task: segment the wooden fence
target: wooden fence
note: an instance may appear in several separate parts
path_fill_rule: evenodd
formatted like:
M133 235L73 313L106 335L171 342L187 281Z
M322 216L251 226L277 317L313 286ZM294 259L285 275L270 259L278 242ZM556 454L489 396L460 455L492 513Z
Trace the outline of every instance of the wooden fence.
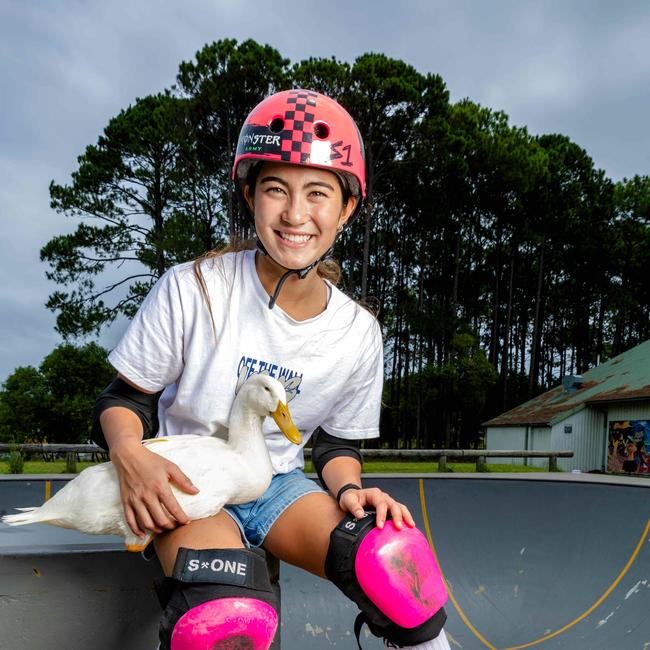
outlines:
M573 457L574 453L570 450L554 451L506 450L468 450L446 449L361 449L364 459L420 460L418 461L437 460L439 465L439 471L448 471L448 461L453 460L459 461L468 460L475 461L477 471L487 471L486 458L548 458L548 471L557 471L557 458ZM65 455L67 472L76 472L76 463L80 454L90 454L93 460L108 460L108 452L93 444L26 444L16 445L0 444L0 453L7 452L17 448L26 456L40 456L46 460L50 460L57 456ZM311 449L304 448L305 458L311 458Z
M52 444L48 443L40 444L35 443L17 444L0 444L0 453L10 452L17 449L22 453L24 457L40 457L44 460L51 461L60 455L66 458L66 473L77 473L77 464L80 454L89 454L92 461L99 462L108 461L108 452L94 444Z
M448 461L453 459L459 462L466 460L475 461L477 471L487 471L486 458L549 458L549 471L557 471L557 457L573 457L574 452L569 450L547 451L512 450L485 450L431 449L418 450L414 449L362 449L361 452L364 459L419 460L417 461L437 460L439 465L439 471L444 472L448 471ZM305 449L305 457L311 457L311 449Z

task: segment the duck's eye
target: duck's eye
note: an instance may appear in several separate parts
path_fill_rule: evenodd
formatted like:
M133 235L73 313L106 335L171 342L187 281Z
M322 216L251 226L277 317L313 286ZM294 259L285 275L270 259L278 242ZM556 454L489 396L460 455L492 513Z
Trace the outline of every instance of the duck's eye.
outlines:
M266 391L270 393L271 392L269 388L265 386L264 389Z

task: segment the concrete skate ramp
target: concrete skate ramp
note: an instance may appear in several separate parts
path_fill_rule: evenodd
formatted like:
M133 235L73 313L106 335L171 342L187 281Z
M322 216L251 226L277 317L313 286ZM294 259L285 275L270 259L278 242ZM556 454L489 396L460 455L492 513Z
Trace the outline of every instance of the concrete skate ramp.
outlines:
M368 475L365 484L378 486L409 506L418 524L433 545L450 589L447 631L451 648L509 650L528 648L605 649L650 649L650 480L567 474L485 475ZM0 524L0 646L12 650L35 647L86 647L154 650L157 607L149 582L160 569L120 550L114 538L101 539L39 525L10 529ZM356 610L331 584L282 563L280 574L282 597L282 649L357 648L352 631ZM42 501L44 481L0 481L0 512ZM363 628L363 650L383 647L374 637L367 637ZM59 645L72 634L84 644Z
M437 475L419 478L411 476L366 479L408 505L417 522L434 547L450 590L446 631L452 648L513 650L527 648L604 650L649 649L650 641L650 480L588 475L528 474L520 475ZM355 609L339 599L331 585L306 577L294 569L282 567L283 603L287 591L292 613L302 604L304 617L290 616L283 628L283 638L299 638L304 629L288 627L302 625L314 638L309 645L294 647L356 647L349 636ZM382 647L370 638L364 648Z

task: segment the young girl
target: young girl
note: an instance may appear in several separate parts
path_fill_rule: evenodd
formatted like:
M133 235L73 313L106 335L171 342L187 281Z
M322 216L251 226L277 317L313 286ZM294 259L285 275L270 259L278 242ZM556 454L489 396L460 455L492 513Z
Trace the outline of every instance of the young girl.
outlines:
M161 649L183 650L210 648L268 648L275 632L277 607L262 560L248 548L262 546L280 559L329 579L357 602L362 612L356 633L364 621L390 647L449 648L443 630L445 593L428 547L424 550L408 509L377 488L362 488L359 440L377 437L383 378L382 337L376 319L335 287L336 267L326 258L339 232L358 214L366 191L363 144L354 120L336 101L312 91L294 90L274 94L260 103L247 118L239 138L232 178L255 226L257 249L215 253L168 270L152 290L109 359L120 374L98 401L98 442L106 442L118 473L127 522L137 535L156 532L155 549L168 579L161 595L164 611L160 627ZM214 517L189 522L170 491L170 480L189 494L197 491L179 468L141 445L142 437L155 429L156 401L161 435L225 433L231 404L238 388L254 373L267 373L285 384L294 420L305 441L320 427L313 449L313 463L329 494L303 475L303 447L290 444L268 420L264 430L274 472L272 483L261 499L239 506L228 506Z

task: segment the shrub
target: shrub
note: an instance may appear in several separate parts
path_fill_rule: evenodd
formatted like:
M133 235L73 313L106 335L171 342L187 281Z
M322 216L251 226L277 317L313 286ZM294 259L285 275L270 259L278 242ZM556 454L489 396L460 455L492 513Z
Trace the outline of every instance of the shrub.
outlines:
M9 473L12 474L22 474L24 469L24 459L20 450L16 447L12 447L7 460Z

